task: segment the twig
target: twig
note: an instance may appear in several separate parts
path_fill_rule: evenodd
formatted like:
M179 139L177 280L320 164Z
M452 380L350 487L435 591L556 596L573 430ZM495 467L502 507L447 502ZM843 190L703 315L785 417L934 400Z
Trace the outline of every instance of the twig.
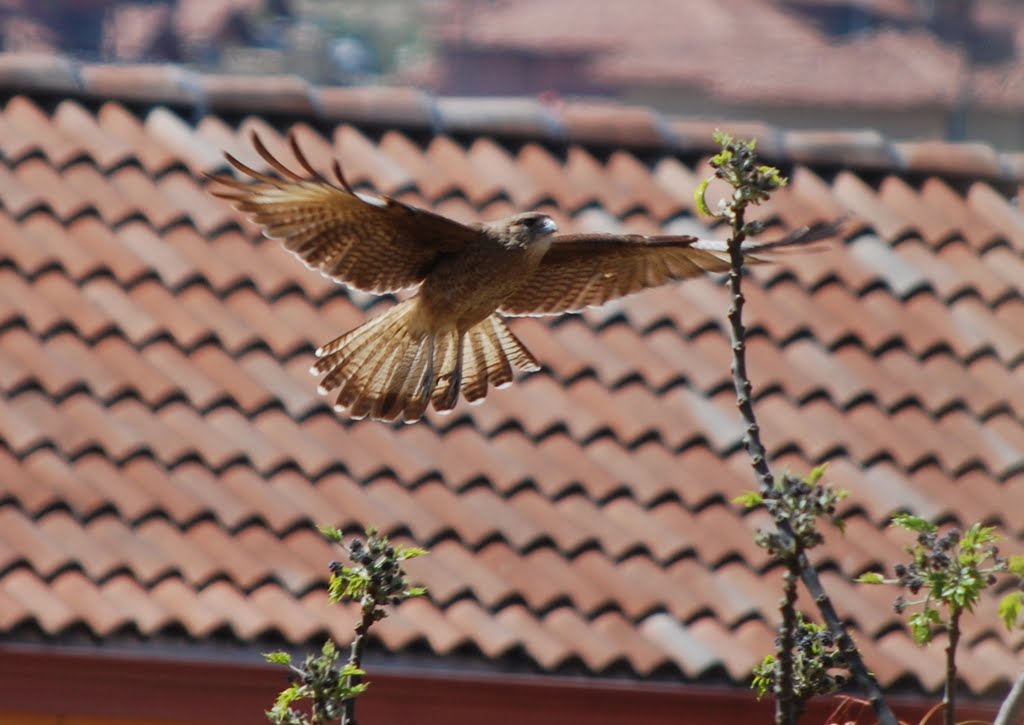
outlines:
M780 610L783 618L779 641L779 681L776 689L778 706L776 720L787 725L796 723L800 716L801 704L795 693L795 666L793 653L796 639L797 618L796 613L797 589L798 577L790 568L784 575L784 594L780 604Z
M340 665L340 652L332 639L326 640L319 655L308 655L301 666L293 665L291 655L282 651L265 654L267 661L288 666L293 673L293 683L279 694L272 710L267 712L268 719L276 725L319 725L340 720L342 725L356 725L355 700L368 688L361 666L369 630L373 624L387 617L386 607L397 605L408 598L422 596L427 591L422 587L410 587L403 565L403 561L429 553L424 549L393 544L373 527L368 527L366 542L356 537L346 547L352 562L351 568L337 561L330 562L331 579L328 588L328 599L333 602L351 600L360 602L360 620L355 629L348 661ZM335 527L323 526L320 530L333 543L342 544L343 532ZM305 700L311 700L311 715L294 706Z
M951 613L948 631L948 641L946 651L946 671L944 701L945 708L944 713L944 725L955 725L956 721L955 715L956 705L956 678L957 674L956 659L956 651L960 637L960 618L963 610L956 608Z
M742 319L742 311L745 300L742 293L743 242L746 236L745 231L744 204L735 202L731 216L732 235L729 241L730 269L728 280L732 302L728 316L732 354L732 372L738 407L745 423L744 441L763 494L770 492L774 484L774 477L766 459L766 450L762 441L752 401L752 386L746 368L746 331ZM856 681L865 692L881 725L899 725L896 717L887 703L877 682L868 670L818 577L817 572L804 554L800 553L796 558L799 575L813 598L836 642L842 651ZM779 522L779 530L784 540L791 541L794 537L793 532L786 522Z
M363 603L361 610L361 619L354 631L354 636L351 646L348 663L357 669L362 669L362 661L369 629L377 620L375 614L376 608L374 602ZM345 701L341 725L356 725L355 709L356 703L356 698L351 698ZM351 687L358 685L362 678L358 675L352 674L346 676L346 686Z
M993 725L1019 725L1024 722L1024 671L1022 671L1001 706Z

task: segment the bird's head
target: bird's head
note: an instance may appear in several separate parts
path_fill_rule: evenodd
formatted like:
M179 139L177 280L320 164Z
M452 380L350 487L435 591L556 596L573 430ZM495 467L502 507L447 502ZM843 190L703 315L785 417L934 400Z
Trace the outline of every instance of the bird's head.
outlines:
M545 214L538 212L526 212L509 217L494 225L506 238L510 246L516 246L528 248L535 246L539 242L550 242L551 235L558 231L558 226L552 218Z

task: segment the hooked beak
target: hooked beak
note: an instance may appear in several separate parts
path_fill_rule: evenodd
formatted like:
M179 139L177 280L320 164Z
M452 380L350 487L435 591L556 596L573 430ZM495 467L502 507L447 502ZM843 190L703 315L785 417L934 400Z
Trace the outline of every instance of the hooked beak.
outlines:
M547 234L555 234L558 230L558 226L556 222L548 217L543 219L542 226L543 232Z

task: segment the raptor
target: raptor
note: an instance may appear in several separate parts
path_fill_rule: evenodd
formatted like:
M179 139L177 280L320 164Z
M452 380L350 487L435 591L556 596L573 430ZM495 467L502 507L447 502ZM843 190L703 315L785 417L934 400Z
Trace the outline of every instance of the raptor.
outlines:
M356 193L335 160L332 182L313 169L292 134L290 148L303 174L287 168L252 134L254 149L279 176L262 173L225 154L227 161L251 181L213 175L215 195L229 200L308 266L335 281L366 292L384 294L417 287L417 292L381 315L319 347L312 372L322 376L319 392L335 395L335 406L355 418L417 422L431 404L438 412L452 411L461 396L471 403L483 400L491 386L502 387L513 382L513 369L539 370L538 362L507 326L505 316L554 315L575 312L654 286L729 269L727 244L691 236L645 236L630 234L559 234L553 218L538 212L519 213L496 221L468 225L384 196ZM836 231L828 225L800 230L777 242L745 245L746 261L763 261L760 254L817 241Z

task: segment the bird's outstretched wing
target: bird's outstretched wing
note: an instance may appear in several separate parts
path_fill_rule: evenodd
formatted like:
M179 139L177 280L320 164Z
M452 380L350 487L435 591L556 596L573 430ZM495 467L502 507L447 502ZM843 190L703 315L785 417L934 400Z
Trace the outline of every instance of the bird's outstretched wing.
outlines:
M710 241L691 236L656 236L597 234L557 235L538 267L521 287L501 304L499 312L510 316L551 315L578 311L648 288L713 272L726 272L729 268L729 252L725 242ZM800 229L781 240L762 244L745 244L746 261L754 263L768 261L759 255L807 245L833 235L838 231L839 223Z
M311 268L336 281L367 292L386 293L415 286L421 282L438 254L460 250L477 238L479 233L473 228L430 212L407 205L385 196L376 197L356 194L345 178L336 160L333 168L339 187L328 181L315 171L300 150L294 135L289 136L291 149L298 163L308 175L302 176L289 169L271 155L257 135L253 132L252 141L257 152L282 178L260 173L225 153L227 162L256 182L249 183L225 176L208 176L222 187L211 190L214 195L227 199L261 226L268 237L282 240L285 247Z

